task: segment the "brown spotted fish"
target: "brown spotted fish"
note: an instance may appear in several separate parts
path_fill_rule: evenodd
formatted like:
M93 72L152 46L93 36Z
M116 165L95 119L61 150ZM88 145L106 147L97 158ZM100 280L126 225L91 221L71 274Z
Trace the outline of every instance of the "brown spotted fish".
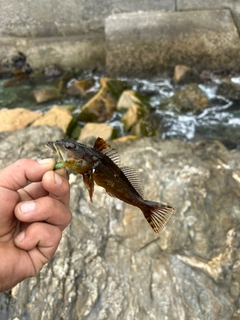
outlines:
M57 157L57 162L54 169L64 168L68 168L72 171L82 174L84 183L89 193L90 199L92 201L94 186L94 182L105 189L108 194L134 206L138 207L142 212L150 225L155 232L160 232L169 220L174 212L174 209L170 206L151 201L145 200L143 195L143 191L135 170L129 167L119 167L120 161L117 151L111 147L108 143L101 138L97 138L93 147L82 144L72 139L57 140L56 142L48 142L47 146L51 148Z

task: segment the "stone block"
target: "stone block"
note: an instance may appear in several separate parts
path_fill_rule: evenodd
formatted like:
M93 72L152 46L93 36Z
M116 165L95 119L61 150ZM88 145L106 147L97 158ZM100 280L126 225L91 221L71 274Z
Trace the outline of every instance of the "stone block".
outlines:
M176 64L184 64L191 67L195 67L197 70L210 69L214 70L219 69L233 69L239 66L240 60L240 46L238 32L229 9L224 9L220 10L210 10L178 12L142 12L113 15L106 19L105 23L106 41L106 65L109 76L144 76L155 75L163 71L168 69L172 70Z
M235 0L190 0L192 1L184 0L177 0L176 5L177 10L182 10L180 11L187 10L191 10L214 9L229 8L231 11L234 18L234 20L237 26L239 31L240 31L240 2Z
M56 65L64 69L75 68L83 70L89 69L100 68L105 64L105 44L103 34L91 34L93 35L72 36L66 37L32 38L22 38L6 37L0 38L0 67L11 61L12 57L17 55L18 51L24 53L27 58L27 61L34 70L42 69L49 66Z

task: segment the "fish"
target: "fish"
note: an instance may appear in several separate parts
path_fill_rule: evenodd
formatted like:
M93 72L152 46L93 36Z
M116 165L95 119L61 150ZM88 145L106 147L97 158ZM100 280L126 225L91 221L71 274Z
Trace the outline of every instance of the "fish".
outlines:
M144 197L143 189L135 169L126 166L120 167L120 158L117 151L103 139L98 137L95 142L93 147L81 143L73 139L64 139L53 142L48 142L45 144L53 150L56 160L55 169L68 168L73 172L83 175L83 181L88 191L91 203L93 201L94 183L104 188L109 196L115 197L129 204L137 207L142 211L144 216L151 227L156 233L160 232L165 226L174 212L174 208L168 205L152 201L146 200Z

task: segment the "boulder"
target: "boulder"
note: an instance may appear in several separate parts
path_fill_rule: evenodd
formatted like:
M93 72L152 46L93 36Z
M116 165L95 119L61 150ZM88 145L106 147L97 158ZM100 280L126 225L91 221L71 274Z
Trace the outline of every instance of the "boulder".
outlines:
M95 187L92 204L80 175L70 175L71 187L71 198L70 207L73 213L73 220L64 232L60 245L54 257L41 271L37 277L25 280L11 290L0 294L0 319L46 320L71 318L88 320L103 319L166 319L171 320L204 319L237 319L239 314L238 304L240 293L239 261L240 237L240 189L239 150L228 151L219 141L201 141L197 143L187 143L176 140L162 140L154 138L144 138L114 145L121 156L122 164L136 167L145 188L145 198L169 204L175 207L175 213L171 220L160 234L155 234L139 210L115 198L111 197L100 187ZM21 157L48 158L52 152L43 145L47 141L62 138L64 133L58 128L43 127L29 127L24 130L8 133L0 133L0 166L3 167Z
M240 84L232 82L229 78L223 78L222 81L218 86L216 94L219 95L221 95L228 99L237 100L239 100L240 98Z
M191 111L194 112L199 112L204 109L208 107L209 107L209 103L208 99L206 95L196 83L195 83L187 85L184 89L178 91L172 96L163 100L160 104L160 108L171 110L182 113Z
M82 129L79 138L79 140L83 140L87 138L93 137L97 138L100 137L104 139L104 140L108 140L111 139L114 131L114 128L111 126L107 124L103 123L102 124L96 123L87 123Z
M26 109L21 108L9 109L5 109L5 108L0 110L0 132L6 131L10 131L24 128L26 127L38 119L42 116L42 113L33 112Z
M65 133L72 119L72 117L71 113L67 110L63 108L56 105L53 107L48 111L41 117L34 122L33 121L32 126L41 126L46 125L53 126L57 126L63 130Z

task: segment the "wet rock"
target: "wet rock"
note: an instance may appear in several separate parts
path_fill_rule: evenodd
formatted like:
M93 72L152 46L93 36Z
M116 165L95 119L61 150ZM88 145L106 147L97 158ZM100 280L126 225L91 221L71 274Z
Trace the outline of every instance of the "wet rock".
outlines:
M79 138L79 140L82 140L90 137L94 137L96 138L100 137L104 139L104 140L108 140L112 138L113 137L114 129L113 127L107 124L101 123L103 124L95 123L87 123L82 129Z
M125 90L121 95L118 101L117 106L117 110L127 110L133 105L143 105L144 103L142 97L140 97L136 91L130 90Z
M164 108L175 111L176 112L182 112L182 113L191 111L194 112L199 112L204 109L210 106L209 105L208 99L204 92L199 88L198 84L193 83L188 85L183 89L179 91L178 91L172 96L162 101L160 105L160 108Z
M53 87L47 87L39 89L33 91L33 95L37 103L40 103L45 102L51 100L60 98L62 95L60 89Z
M86 95L87 90L88 90L94 86L95 82L96 81L92 78L87 78L89 79L84 79L78 80L73 82L67 90L68 95L77 96L85 97Z
M63 108L56 105L47 112L33 123L32 122L32 126L42 126L46 125L53 126L57 126L63 130L65 132L66 132L70 122L71 122L72 118L72 116L69 111Z
M219 95L221 95L227 98L227 99L238 100L240 99L240 85L231 81L230 79L226 78L224 78L220 84L218 86L216 94Z
M193 82L195 83L199 83L201 82L201 78L199 73L194 69L184 65L176 65L174 69L174 74L173 78L175 83L180 84L188 84Z
M29 80L29 75L24 73L20 73L20 74L15 75L13 78L5 82L4 85L5 89L7 87L13 86L24 83L24 82L28 82Z
M147 102L145 97L142 96L138 93L132 90L126 90L121 95L117 104L117 110L121 111L123 110L127 110L123 116L121 120L121 121L124 125L124 130L128 131L141 119L149 113L150 106Z
M140 119L145 115L145 111L141 106L136 104L132 104L128 110L124 115L121 120L121 121L124 125L124 129L127 131L129 131L138 121Z
M139 137L152 137L157 135L160 136L162 135L162 118L160 115L156 114L150 114L146 116L138 121L133 127L130 133Z
M122 92L128 88L126 82L114 79L102 78L100 82L101 87L98 93L83 106L82 110L76 118L76 120L87 122L104 122L112 117L113 113L116 109L117 101Z
M10 131L25 128L36 120L40 118L42 115L41 113L34 112L24 109L20 108L10 109L5 109L5 108L0 110L0 132L6 131Z
M175 214L164 230L159 234L154 233L139 210L115 198L109 197L102 188L96 186L91 204L81 176L70 175L71 187L71 200L70 207L73 213L73 219L69 227L65 230L59 247L52 261L44 267L37 277L26 280L8 292L0 294L1 318L32 320L47 320L72 318L88 320L103 319L156 319L160 320L213 319L229 320L239 315L238 302L240 291L239 265L240 237L240 178L239 161L240 151L236 150L230 152L218 141L203 141L193 144L172 140L146 138L115 144L121 156L122 164L136 167L144 184L146 198L170 204L175 207ZM43 145L46 141L62 138L63 134L58 128L42 127L35 128L31 127L21 131L0 134L0 163L1 167L21 157L49 157L51 151Z
M63 70L59 66L53 65L54 66L49 66L45 68L44 68L43 72L44 76L46 76L48 78L59 77L63 74Z

